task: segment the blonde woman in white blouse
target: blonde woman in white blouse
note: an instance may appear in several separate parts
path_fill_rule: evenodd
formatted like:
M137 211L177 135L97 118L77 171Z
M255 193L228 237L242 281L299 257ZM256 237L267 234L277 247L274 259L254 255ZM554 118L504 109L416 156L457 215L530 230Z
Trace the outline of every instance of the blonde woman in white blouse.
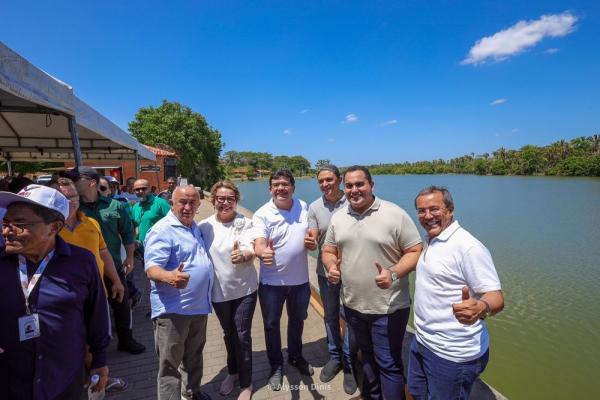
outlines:
M240 388L239 400L249 400L252 395L252 349L251 326L256 304L258 283L256 270L253 263L254 255L251 233L252 221L237 212L236 207L240 197L239 190L231 181L219 181L211 188L211 201L215 208L215 214L202 221L199 226L215 270L215 279L212 290L213 307L223 329L227 355L228 374L220 388L221 395L229 395L238 383Z

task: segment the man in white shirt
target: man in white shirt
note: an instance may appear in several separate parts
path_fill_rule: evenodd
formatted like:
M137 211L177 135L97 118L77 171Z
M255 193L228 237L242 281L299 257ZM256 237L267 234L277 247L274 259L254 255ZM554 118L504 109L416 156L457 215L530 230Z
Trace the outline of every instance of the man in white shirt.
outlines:
M255 254L260 260L260 281L258 294L263 318L267 353L271 369L269 384L272 390L281 390L283 367L283 356L281 350L280 320L285 302L288 315L288 363L298 369L302 375L311 376L314 372L312 366L302 357L302 334L310 297L310 289L308 281L308 270L307 249L316 250L316 238L308 234L308 223L307 219L308 209L306 203L293 197L295 181L290 171L282 169L270 176L269 183L272 199L258 210L253 216Z
M447 188L432 186L420 191L415 200L419 222L427 234L428 245L421 255L417 264L414 305L414 321L416 333L409 356L408 381L409 390L414 399L468 399L473 383L486 367L489 357L489 339L484 319L501 311L505 305L500 283L489 250L453 219L454 203Z

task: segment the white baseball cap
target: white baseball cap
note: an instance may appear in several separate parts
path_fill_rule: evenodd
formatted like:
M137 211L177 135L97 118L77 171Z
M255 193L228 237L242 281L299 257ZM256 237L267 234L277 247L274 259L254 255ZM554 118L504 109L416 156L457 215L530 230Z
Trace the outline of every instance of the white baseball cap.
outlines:
M50 187L34 184L32 184L24 188L16 194L9 192L0 192L0 207L6 208L11 204L17 202L22 202L39 205L46 208L56 211L63 215L65 219L69 217L69 201L62 193Z

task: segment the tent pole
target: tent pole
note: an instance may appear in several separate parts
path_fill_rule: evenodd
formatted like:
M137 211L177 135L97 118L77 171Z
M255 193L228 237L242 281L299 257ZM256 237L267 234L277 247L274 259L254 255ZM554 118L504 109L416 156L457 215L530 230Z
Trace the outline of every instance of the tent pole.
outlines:
M12 165L10 160L7 160L7 164L8 176L12 176L13 172L12 171Z
M76 125L75 116L68 116L68 123L69 131L71 136L74 154L75 162L76 166L78 167L83 165L81 152L78 134Z
M140 169L140 165L139 154L137 150L134 150L135 162L135 176L137 180L139 175Z

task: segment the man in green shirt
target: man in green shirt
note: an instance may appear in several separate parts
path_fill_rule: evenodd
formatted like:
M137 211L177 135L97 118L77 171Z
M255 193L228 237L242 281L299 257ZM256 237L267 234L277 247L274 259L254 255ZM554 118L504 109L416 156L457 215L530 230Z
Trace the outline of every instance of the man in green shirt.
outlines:
M153 194L149 191L150 185L146 179L137 179L133 186L133 191L140 201L134 205L132 211L133 217L133 221L137 230L137 238L141 244L141 251L143 251L143 244L147 233L154 224L167 215L171 208L170 204L164 199Z
M80 210L90 217L96 220L99 224L108 249L112 257L122 283L127 288L125 276L133 271L134 265L133 255L134 249L134 235L133 224L126 204L110 198L100 195L97 188L100 176L96 170L90 167L81 166L63 174L74 181L80 197ZM134 339L132 335L132 325L131 310L129 301L118 302L113 299L109 299L109 303L113 309L118 339L118 350L130 352L132 354L138 354L145 351L145 347ZM127 252L126 259L122 262L120 252L122 242ZM106 287L109 293L111 292L112 282L105 280ZM124 299L129 298L128 290L126 289Z

